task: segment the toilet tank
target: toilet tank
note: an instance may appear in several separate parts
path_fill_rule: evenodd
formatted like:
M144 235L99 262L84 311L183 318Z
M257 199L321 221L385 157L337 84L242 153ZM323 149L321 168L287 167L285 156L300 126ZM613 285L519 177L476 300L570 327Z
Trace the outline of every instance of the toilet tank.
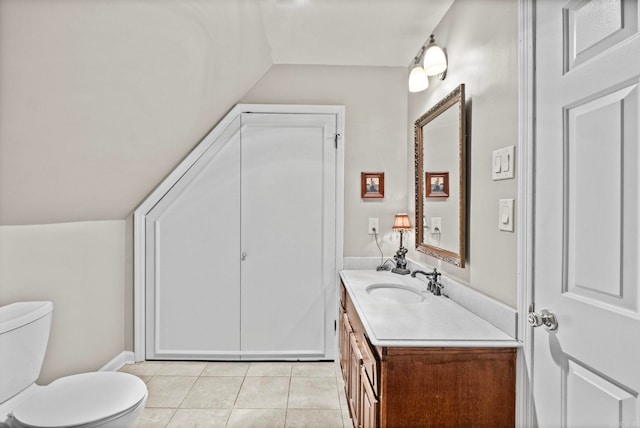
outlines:
M4 402L33 384L39 376L46 351L51 323L53 306L52 302L20 302L0 307L0 403Z

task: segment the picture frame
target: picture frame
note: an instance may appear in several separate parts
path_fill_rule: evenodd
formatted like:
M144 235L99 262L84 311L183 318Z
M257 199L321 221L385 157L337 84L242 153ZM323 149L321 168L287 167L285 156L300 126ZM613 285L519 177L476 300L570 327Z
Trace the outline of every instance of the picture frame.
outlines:
M445 198L449 197L449 172L426 172L425 185L425 194L424 192L426 198Z
M361 199L371 199L384 198L384 172L361 172Z

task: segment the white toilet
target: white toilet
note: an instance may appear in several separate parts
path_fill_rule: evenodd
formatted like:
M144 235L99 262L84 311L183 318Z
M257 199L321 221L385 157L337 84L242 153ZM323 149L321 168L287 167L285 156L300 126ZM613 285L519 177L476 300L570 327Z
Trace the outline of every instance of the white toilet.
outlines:
M63 427L102 428L115 427L120 428L132 426L144 409L147 398L147 388L143 381L133 375L117 372L95 372L63 377L46 386L39 386L34 383L39 375L45 354L50 330L53 307L52 302L22 302L0 307L0 427L59 428Z

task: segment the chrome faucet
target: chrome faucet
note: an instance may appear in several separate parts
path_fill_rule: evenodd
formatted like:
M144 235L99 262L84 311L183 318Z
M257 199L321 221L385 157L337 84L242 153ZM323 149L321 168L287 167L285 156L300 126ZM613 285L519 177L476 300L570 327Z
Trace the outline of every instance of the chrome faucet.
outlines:
M416 270L412 272L410 276L414 278L415 278L417 274L423 274L428 277L432 275L432 273L428 273L424 271L420 270Z
M444 286L438 282L438 277L442 275L434 267L432 272L426 272L421 270L417 270L411 273L411 277L415 278L417 274L422 274L429 278L429 281L427 285L427 291L432 292L434 295L439 296L442 294L441 291Z

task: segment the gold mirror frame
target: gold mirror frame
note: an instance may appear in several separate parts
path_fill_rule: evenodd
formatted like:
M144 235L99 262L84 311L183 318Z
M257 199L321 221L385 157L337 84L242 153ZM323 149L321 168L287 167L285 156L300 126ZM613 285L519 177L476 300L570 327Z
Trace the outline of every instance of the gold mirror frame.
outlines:
M415 135L415 184L416 232L416 250L461 268L465 267L465 241L466 233L465 229L466 219L466 132L465 105L465 84L461 84L452 91L422 116L415 121L414 131ZM424 220L424 178L425 172L423 167L425 142L423 138L423 128L447 110L457 106L458 112L458 138L450 144L458 144L459 177L459 191L457 197L459 208L458 216L459 232L459 243L457 251L453 251L424 243L424 231L425 227ZM451 180L457 179L452 175ZM457 195L451 195L453 199Z

